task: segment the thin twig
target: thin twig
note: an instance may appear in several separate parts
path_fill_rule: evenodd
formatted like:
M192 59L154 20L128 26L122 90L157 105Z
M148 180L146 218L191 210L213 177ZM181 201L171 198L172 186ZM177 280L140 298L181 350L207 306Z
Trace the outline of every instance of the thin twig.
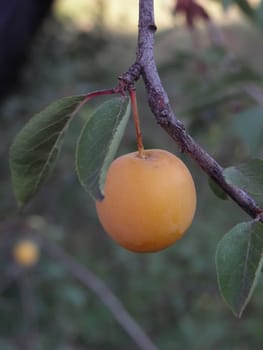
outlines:
M80 264L60 247L53 242L51 242L41 237L40 243L44 251L52 258L59 261L59 263L69 271L77 280L95 293L109 310L120 325L127 333L137 345L140 350L158 350L151 340L137 323L126 310L120 301L103 281L88 269Z
M154 0L139 0L139 26L137 50L136 62L119 78L130 87L142 75L144 81L148 96L149 105L156 118L157 122L173 139L177 144L182 152L188 153L211 178L248 214L253 218L257 218L263 221L263 209L259 207L252 197L242 190L227 183L223 175L223 169L187 132L182 122L178 120L171 108L167 94L162 85L157 69L154 56L154 36L156 29L154 17Z
M19 279L20 292L23 311L24 321L25 321L26 329L21 340L22 342L23 349L28 350L32 350L36 348L37 338L37 334L38 334L37 330L36 313L36 302L34 292L33 280L32 271L26 269Z

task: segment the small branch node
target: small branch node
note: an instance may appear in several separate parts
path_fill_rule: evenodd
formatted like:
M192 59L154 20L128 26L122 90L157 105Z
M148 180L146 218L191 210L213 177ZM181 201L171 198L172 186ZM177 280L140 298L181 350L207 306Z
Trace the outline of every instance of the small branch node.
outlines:
M157 26L154 24L150 24L148 27L149 31L153 32L154 34L157 30Z
M170 121L169 116L169 112L167 108L164 109L163 108L159 114L157 122L160 126L165 127L167 127L169 125Z
M142 68L140 64L136 62L135 62L127 71L119 76L119 81L126 85L127 87L127 88L131 85L133 86L134 84L139 78L141 74Z

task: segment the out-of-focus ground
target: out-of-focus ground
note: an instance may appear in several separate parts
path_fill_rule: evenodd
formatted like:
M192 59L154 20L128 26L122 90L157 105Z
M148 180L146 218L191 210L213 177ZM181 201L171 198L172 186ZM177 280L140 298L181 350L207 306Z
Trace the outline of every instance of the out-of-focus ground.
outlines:
M105 281L161 350L237 350L260 349L262 345L263 287L262 278L242 320L236 319L225 305L218 292L214 259L217 242L224 233L237 223L248 218L231 200L223 201L214 196L207 183L207 176L186 156L180 155L192 171L197 186L198 206L193 225L185 237L174 246L160 253L143 255L130 253L119 247L107 237L98 223L93 202L80 187L74 169L74 156L76 140L87 113L100 103L98 99L91 102L72 125L68 134L54 175L24 212L23 219L35 230L64 246L66 250ZM54 8L53 18L48 19L36 38L16 91L0 105L0 175L1 217L5 218L16 209L12 192L8 163L8 150L14 136L31 115L58 97L115 86L119 75L133 63L135 57L138 1L100 1L101 9L92 1L80 1L58 0ZM212 47L206 28L201 24L197 35L199 44L194 48L191 34L183 25L182 18L177 21L170 15L171 1L156 1L156 20L158 28L155 50L161 77L175 110L197 140L226 167L249 157L251 148L241 142L233 127L234 114L256 103L244 87L251 77L254 87L261 84L263 45L261 32L245 20L235 8L225 15L215 2L210 10L224 36L226 50L222 52ZM33 349L114 349L135 349L135 345L119 326L98 298L71 278L61 266L43 254L39 264L31 273L34 315ZM0 350L20 349L21 339L30 335L30 328L23 314L23 304L18 282L13 282L0 293ZM143 85L138 82L139 108L145 146L167 149L179 155L178 148L156 123L148 107ZM17 235L15 231L1 233L0 246L0 272L5 280L12 259L8 252ZM130 122L119 152L123 153L134 150L136 146L134 128ZM228 64L234 70L245 64L244 73L239 82L222 77ZM262 146L254 149L256 156L262 152Z

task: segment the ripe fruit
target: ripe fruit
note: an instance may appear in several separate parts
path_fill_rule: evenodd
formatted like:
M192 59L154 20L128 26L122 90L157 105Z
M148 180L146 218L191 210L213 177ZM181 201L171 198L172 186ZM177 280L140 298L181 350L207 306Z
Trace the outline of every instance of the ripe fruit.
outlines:
M36 243L30 240L21 240L20 242L16 244L13 250L13 255L16 262L21 265L27 267L35 265L39 259L39 248Z
M114 160L109 169L106 178L104 200L96 202L96 208L101 223L107 233L119 244L129 250L136 252L152 252L161 250L171 245L176 241L181 238L191 223L195 212L196 204L196 195L194 182L188 169L182 161L172 154L163 150L154 149L143 151L144 156L140 157L137 152L127 154Z

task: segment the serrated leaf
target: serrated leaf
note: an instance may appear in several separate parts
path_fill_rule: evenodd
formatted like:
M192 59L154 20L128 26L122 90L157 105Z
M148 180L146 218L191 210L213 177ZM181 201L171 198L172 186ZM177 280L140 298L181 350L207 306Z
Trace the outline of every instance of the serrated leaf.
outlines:
M224 170L223 174L227 182L236 186L242 189L251 195L259 204L263 204L263 159L252 159L245 163L239 165L235 167L229 167Z
M228 198L228 197L225 191L218 185L217 184L211 177L208 177L208 182L211 189L215 195L219 198L223 200L227 200Z
M17 200L20 206L25 205L34 195L51 174L57 159L63 137L68 126L76 110L86 96L72 96L63 98L52 103L48 107L32 117L14 139L10 149L10 165L13 187Z
M218 245L216 253L216 265L219 288L224 299L236 316L240 317L249 301L256 286L261 271L263 259L262 260L263 246L263 224L259 222L252 222L242 223L237 225L222 238Z
M130 108L129 97L120 97L109 100L100 106L91 116L84 126L79 139L76 152L76 167L80 182L87 192L95 199L102 199L104 195L104 191L103 191L107 170L115 155L125 130L126 125L128 121L130 113Z

